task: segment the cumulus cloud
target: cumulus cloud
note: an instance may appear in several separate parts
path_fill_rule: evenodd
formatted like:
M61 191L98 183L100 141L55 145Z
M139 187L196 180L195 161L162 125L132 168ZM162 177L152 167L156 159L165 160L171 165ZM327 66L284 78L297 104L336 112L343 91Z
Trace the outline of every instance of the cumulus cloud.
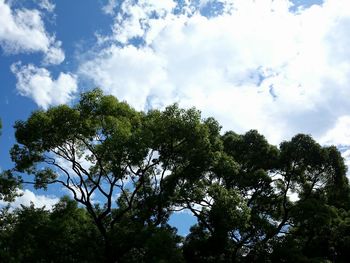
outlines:
M10 4L2 0L0 0L0 45L5 52L11 54L26 52L42 52L44 55L44 63L51 64L60 64L65 58L63 50L61 48L61 42L57 41L54 36L49 34L45 29L44 23L42 19L42 14L36 9L28 10L30 9L22 9L12 10ZM44 8L53 8L48 1L40 1Z
M26 96L31 98L41 107L45 109L52 105L64 104L70 101L74 95L77 90L77 80L75 75L68 73L62 73L62 72L58 75L57 79L53 79L50 72L44 68L39 68L31 64L22 66L21 63L16 63L11 66L12 72L16 75L17 81L16 87L18 91L21 95Z
M22 190L18 189L17 192L22 195L18 197L17 197L14 202L10 203L10 205L12 209L19 208L22 206L20 205L28 206L32 203L33 203L35 207L40 208L45 206L46 209L52 209L52 208L59 200L60 199L55 196L42 195L38 195L34 193L28 189ZM4 206L8 204L7 203L1 200L0 201L0 206Z
M80 69L80 73L90 76L90 74L94 74L93 78L98 86L101 86L106 92L127 100L130 103L140 109L146 102L147 98L152 90L156 89L162 81L166 81L167 76L162 67L162 59L157 56L151 49L138 49L133 46L127 46L123 48L120 48L113 45L110 48L103 50L97 58L84 64ZM171 93L170 86L167 92ZM165 90L161 91L163 95Z
M274 1L270 0L255 1L251 0L199 1L196 6L192 1L182 1L176 2L170 1L123 1L115 15L114 32L110 39L109 46L101 48L92 58L81 65L79 73L92 81L106 91L128 101L137 108L159 107L177 101L183 106L195 106L202 110L205 116L214 116L223 124L224 128L242 132L254 128L266 135L272 142L277 143L299 132L312 134L317 138L323 137L350 108L348 98L350 94L348 86L350 73L350 53L348 48L350 37L346 32L350 25L350 10L346 0L329 0L320 5L316 5L306 8L301 7L293 11L291 2L287 0ZM217 12L210 12L215 7Z

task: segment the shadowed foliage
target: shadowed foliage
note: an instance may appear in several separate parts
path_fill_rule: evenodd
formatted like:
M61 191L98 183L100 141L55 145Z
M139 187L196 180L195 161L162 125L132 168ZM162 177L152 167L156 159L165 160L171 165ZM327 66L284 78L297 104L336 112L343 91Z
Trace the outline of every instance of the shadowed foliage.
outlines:
M0 197L11 201L19 182L45 189L51 184L61 185L72 194L73 200L65 197L50 211L43 208L22 207L13 211L3 207L1 217L0 259L6 262L292 262L347 262L350 249L350 192L344 161L337 149L332 146L321 146L311 136L299 134L277 146L269 144L265 137L253 129L244 134L237 134L232 131L221 134L218 122L212 118L203 119L196 109L181 109L175 104L164 109L140 112L111 96L105 96L98 89L82 94L79 102L71 107L64 105L34 112L26 121L19 121L15 124L17 144L12 147L11 155L16 167L0 177ZM189 211L198 220L186 237L179 236L176 229L167 224L172 213L183 210Z

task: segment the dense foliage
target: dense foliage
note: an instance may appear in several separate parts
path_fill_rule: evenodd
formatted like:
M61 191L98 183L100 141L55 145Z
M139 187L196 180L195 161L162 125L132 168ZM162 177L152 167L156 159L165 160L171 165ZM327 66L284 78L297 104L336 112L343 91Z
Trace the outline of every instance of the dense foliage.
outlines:
M152 110L146 113L137 111L112 96L104 96L99 89L82 94L79 102L73 107L63 105L35 112L25 121L20 121L15 124L17 143L10 152L16 167L0 177L0 196L9 197L17 183L32 183L37 188L47 188L49 184L60 184L71 192L74 200L65 197L50 211L43 208L24 207L11 211L7 208L3 208L0 220L0 262L11 262L255 262L348 262L350 247L350 191L343 158L335 147L323 147L307 135L298 134L278 147L269 144L263 136L253 130L241 135L231 131L221 134L219 124L212 118L202 119L199 111L192 109L185 110L173 105L163 110ZM186 237L178 236L176 230L167 223L173 212L187 210L197 218L197 224L191 227L190 232ZM19 181L18 175L23 175Z
M18 196L18 194L16 190L17 187L19 187L19 180L9 171L2 171L0 166L0 202L1 200L8 201L13 201L16 196ZM2 122L0 118L0 136L2 133Z

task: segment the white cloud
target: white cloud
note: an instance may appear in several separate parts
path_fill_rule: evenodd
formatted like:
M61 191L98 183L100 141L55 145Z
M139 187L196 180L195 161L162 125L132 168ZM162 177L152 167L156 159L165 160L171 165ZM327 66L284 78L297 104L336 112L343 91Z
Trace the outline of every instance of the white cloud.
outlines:
M344 0L327 0L324 4L300 9L295 13L290 10L291 2L284 0L277 1L267 0L256 1L250 0L222 0L224 7L219 15L205 16L204 11L206 5L216 1L202 1L197 9L186 0L180 10L172 1L153 1L147 5L145 0L133 5L130 1L123 1L121 12L115 15L114 34L110 39L114 38L115 43L95 54L94 58L82 64L79 71L82 75L93 80L95 85L141 109L148 107L157 107L177 101L183 106L195 106L202 110L205 116L213 115L224 125L224 129L231 129L241 132L254 128L266 135L272 142L277 143L299 132L309 133L320 139L332 128L337 120L350 110L349 98L350 54L349 49L350 37L347 31L350 25L350 10L348 2ZM136 40L141 38L143 42L133 46Z
M55 4L54 4L48 0L38 0L38 3L40 8L45 10L49 12L53 12L55 8Z
M102 11L106 14L110 15L114 15L114 8L116 7L117 3L117 1L115 0L109 0L107 4L102 7Z
M57 79L53 79L50 73L47 69L43 68L38 68L31 64L23 66L19 63L15 63L11 67L12 72L16 75L17 81L16 87L20 94L31 98L41 107L45 109L52 105L64 104L68 102L72 99L74 95L77 90L77 80L75 75L68 73L62 73L62 72L58 75Z
M106 92L107 92L127 100L127 101L135 106L143 106L146 102L146 100L152 89L157 89L162 80L166 80L166 73L162 69L162 59L153 53L151 49L138 49L132 46L128 46L121 49L115 46L113 46L103 51L94 61L88 62L80 69L80 72L87 75L94 74L93 78L98 86L102 86ZM172 91L168 89L169 94Z
M40 52L44 53L44 62L51 64L60 64L64 59L64 53L61 47L61 43L55 40L55 37L50 35L45 29L44 23L42 19L42 15L38 10L34 9L31 10L27 9L12 10L10 5L3 0L0 0L0 45L5 52L11 54L26 52ZM44 3L48 4L48 1L41 1Z
M138 0L136 5L133 0L124 0L120 6L119 13L115 16L114 34L114 38L118 41L125 44L131 39L137 37L146 37L145 33L149 30L149 21L155 19L150 19L151 16L161 17L162 19L166 19L167 15L171 14L171 11L175 8L176 4L174 1L170 0ZM109 4L113 4L112 0Z
M338 118L337 121L334 126L329 130L327 132L321 139L321 142L324 144L346 145L350 145L350 117L349 115L345 115Z
M55 65L59 64L63 62L65 58L65 55L61 47L62 43L61 41L56 41L55 43L51 45L51 46L44 55L44 58L43 63L47 65L53 64Z
M21 206L21 205L28 206L30 206L31 202L33 203L35 207L40 208L45 206L46 209L52 209L52 208L59 200L60 199L55 196L42 195L38 195L27 189L22 190L18 189L17 192L22 195L18 197L11 203L10 202L10 207L13 209L22 207ZM0 206L4 206L8 203L1 200L0 201Z

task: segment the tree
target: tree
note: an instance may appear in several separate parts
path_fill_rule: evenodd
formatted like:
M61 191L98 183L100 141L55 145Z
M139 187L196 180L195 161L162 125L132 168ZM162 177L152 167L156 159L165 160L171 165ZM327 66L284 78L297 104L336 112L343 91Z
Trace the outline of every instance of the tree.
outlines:
M9 201L7 202L13 201L15 197L19 195L17 191L16 191L19 186L19 182L17 177L13 175L13 173L9 170L5 170L7 171L0 171L0 200ZM2 123L0 118L0 136L2 133Z
M3 262L90 262L100 262L103 258L103 254L99 246L101 239L95 226L84 208L78 208L76 202L64 197L54 207L52 211L43 208L35 208L33 204L27 207L23 206L11 212L4 210L0 219L1 226L0 233L0 261Z
M33 181L23 180L24 183L32 183L38 188L45 188L50 184L56 183L62 185L71 192L75 200L86 208L103 238L105 249L105 262L117 262L133 248L118 245L113 237L121 235L120 227L123 222L137 222L141 225L153 228L159 226L167 229L166 223L174 205L175 189L183 189L205 174L212 161L212 153L216 151L219 132L218 124L212 120L202 120L198 111L194 109L184 110L175 105L169 107L162 111L155 110L147 113L137 112L124 102L120 102L112 96L105 96L98 89L83 94L78 104L73 107L63 105L51 108L46 111L36 111L25 121L20 121L15 124L17 144L11 150L12 160L16 163L15 171L35 176ZM102 205L94 205L94 196Z
M13 175L12 171L11 170L7 170L0 173L0 200L3 200L9 202L13 201L16 197L20 195L17 190L20 186L20 183L18 177Z
M198 204L205 203L196 213L199 222L197 226L192 228L190 235L186 239L184 247L185 256L188 262L253 262L262 261L267 262L277 255L281 256L279 248L282 243L284 248L289 248L286 258L298 261L314 257L332 260L332 255L344 253L343 249L338 250L337 246L323 242L329 240L329 234L335 226L334 221L337 217L337 211L350 208L349 187L346 175L346 170L342 157L335 147L322 147L309 136L305 135L297 135L290 141L281 143L279 148L269 145L265 138L253 130L243 135L238 135L232 132L226 133L222 138L224 147L224 151L211 172L211 180L207 180L204 185L207 190ZM322 225L322 233L315 238L315 230L320 228L318 224ZM322 253L312 254L311 249ZM296 250L301 251L298 258ZM325 248L332 247L332 252ZM288 255L294 253L294 258ZM310 239L316 241L302 241ZM310 254L303 254L306 250Z
M221 136L219 124L213 118L203 119L196 109L181 109L175 104L161 110L138 112L124 102L120 102L112 96L105 96L97 89L83 94L76 106L63 105L35 112L25 121L20 121L15 124L17 143L10 152L16 167L8 175L22 173L22 183L31 183L38 188L45 188L52 184L60 184L70 191L75 201L62 200L52 213L32 208L20 210L26 215L32 215L39 224L45 226L54 222L57 226L38 233L31 243L39 243L46 238L46 232L53 236L55 240L62 240L56 247L67 255L78 253L89 231L94 240L100 241L104 244L102 249L95 242L87 243L96 256L103 255L104 262L301 262L322 262L333 261L346 262L350 245L348 232L350 224L350 190L343 158L335 147L322 146L308 135L299 134L277 146L271 145L261 134L253 130L241 135L229 131ZM178 236L175 229L167 223L172 212L187 209L199 220L185 239ZM29 255L35 255L30 260L47 257L44 251L25 244L21 247ZM65 241L64 237L73 235L79 233L71 243ZM9 238L15 236L10 230L2 236ZM84 255L71 256L84 262ZM56 255L57 263L67 259ZM58 218L65 218L64 222L61 226Z

